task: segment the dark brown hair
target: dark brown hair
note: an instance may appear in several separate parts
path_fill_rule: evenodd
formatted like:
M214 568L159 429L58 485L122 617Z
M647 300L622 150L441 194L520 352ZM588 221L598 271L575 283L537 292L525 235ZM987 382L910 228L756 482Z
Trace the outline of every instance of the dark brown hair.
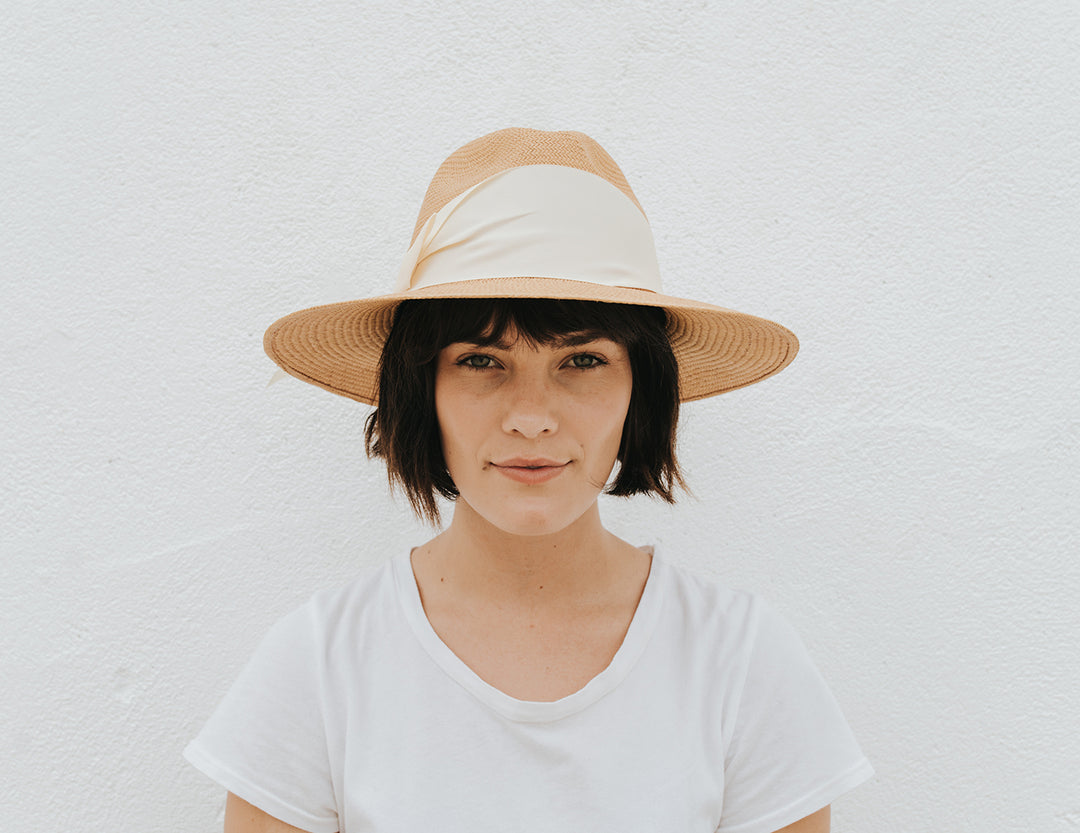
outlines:
M666 315L662 308L578 300L504 298L500 299L440 299L403 301L398 308L381 357L377 409L366 418L365 439L368 456L385 459L391 486L401 485L417 515L435 524L439 518L435 492L451 500L460 496L444 462L434 399L436 360L442 348L461 341L484 346L497 344L510 332L532 344L549 344L571 333L611 339L627 349L634 382L618 455L619 471L607 493L613 495L654 494L672 504L675 485L685 487L674 453L679 403L677 363L667 334Z

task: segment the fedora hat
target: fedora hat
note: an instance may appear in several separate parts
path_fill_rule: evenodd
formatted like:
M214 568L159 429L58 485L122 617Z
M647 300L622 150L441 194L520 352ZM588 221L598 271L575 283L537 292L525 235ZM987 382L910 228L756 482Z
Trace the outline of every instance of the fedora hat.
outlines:
M667 311L669 335L679 367L680 400L701 399L758 382L782 370L793 360L799 345L793 333L775 322L707 303L662 294L651 228L621 169L596 141L581 132L507 128L477 138L453 152L437 170L426 193L393 293L314 307L292 313L274 322L264 334L265 351L286 373L340 395L373 405L377 402L379 360L397 305L404 300L463 298L537 298L574 299L660 307Z

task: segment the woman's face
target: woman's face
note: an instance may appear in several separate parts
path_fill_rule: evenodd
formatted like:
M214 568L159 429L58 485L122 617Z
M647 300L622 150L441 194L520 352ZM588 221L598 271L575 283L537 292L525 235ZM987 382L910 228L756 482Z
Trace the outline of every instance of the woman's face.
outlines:
M537 536L563 530L593 506L614 467L631 394L632 374L626 348L610 340L568 337L559 343L533 346L509 333L506 344L483 347L468 343L453 343L439 352L435 383L435 403L446 466L464 502L483 519L506 533Z

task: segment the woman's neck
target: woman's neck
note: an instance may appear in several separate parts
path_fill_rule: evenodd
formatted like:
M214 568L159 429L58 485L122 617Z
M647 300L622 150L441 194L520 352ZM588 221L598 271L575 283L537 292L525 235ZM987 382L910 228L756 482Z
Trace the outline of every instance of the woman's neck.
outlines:
M420 586L436 584L460 597L470 597L478 603L489 602L563 606L594 603L629 582L636 584L648 574L649 556L606 530L602 525L596 503L571 526L550 534L522 536L505 532L487 521L463 501L458 501L450 527L413 553L413 564Z

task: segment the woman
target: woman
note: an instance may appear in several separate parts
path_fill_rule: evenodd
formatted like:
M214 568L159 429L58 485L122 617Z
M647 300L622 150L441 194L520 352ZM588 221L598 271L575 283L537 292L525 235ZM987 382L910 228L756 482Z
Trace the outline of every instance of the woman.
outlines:
M766 378L789 364L798 346L793 334L777 324L703 303L662 295L649 224L620 170L600 146L582 133L508 129L479 138L450 155L431 181L394 294L297 312L273 324L264 339L269 355L290 375L377 407L366 424L368 452L381 458L420 516L439 521L438 495L453 501L453 517L441 534L338 589L321 592L275 625L202 732L184 751L189 760L229 790L225 831L655 831L827 832L829 803L873 774L834 701L788 624L758 599L686 574L647 548L638 548L605 530L599 517L598 494L654 494L670 502L682 481L673 448L679 402L710 396Z

